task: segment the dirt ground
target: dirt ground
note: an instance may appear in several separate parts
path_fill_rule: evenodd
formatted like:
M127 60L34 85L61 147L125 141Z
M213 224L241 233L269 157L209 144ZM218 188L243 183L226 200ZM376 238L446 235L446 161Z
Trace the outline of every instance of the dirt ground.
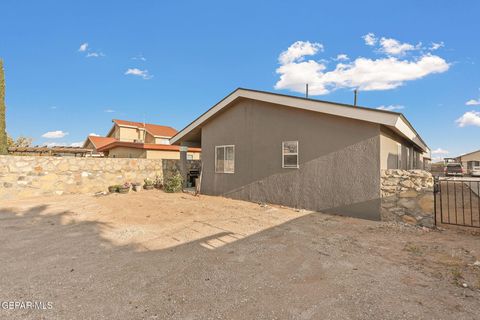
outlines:
M480 259L480 236L458 231L429 231L396 224L362 220L206 196L197 197L187 194L166 194L157 190L124 195L116 194L98 197L87 195L50 197L0 203L0 301L32 301L51 302L51 310L8 310L0 308L0 319L457 319L480 319L480 267L474 263Z

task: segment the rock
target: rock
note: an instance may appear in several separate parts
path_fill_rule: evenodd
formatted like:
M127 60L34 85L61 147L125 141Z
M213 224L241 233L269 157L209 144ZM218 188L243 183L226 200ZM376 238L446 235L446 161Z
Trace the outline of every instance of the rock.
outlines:
M413 198L417 197L418 193L416 191L410 190L411 191L406 191L399 194L399 198Z
M408 224L411 224L415 225L417 224L417 220L413 217L408 215L404 215L403 217L402 215L402 221Z
M416 199L408 198L401 198L397 203L398 206L406 208L413 211L414 210L417 208L417 203Z
M423 226L421 227L433 228L434 226L434 219L430 217L426 218L424 218L420 221L419 225Z
M478 260L474 262L473 265L473 266L478 267L480 268L480 261Z
M410 188L414 188L415 186L415 184L410 180L405 180L401 182L400 181L400 185L404 186L402 187Z
M425 194L418 200L418 204L421 211L425 213L433 214L434 208L434 203L433 194Z

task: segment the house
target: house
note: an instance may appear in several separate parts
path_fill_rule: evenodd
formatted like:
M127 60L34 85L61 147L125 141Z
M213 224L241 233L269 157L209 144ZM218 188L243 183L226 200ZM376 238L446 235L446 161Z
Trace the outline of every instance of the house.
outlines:
M273 93L239 88L227 96L175 135L170 141L175 145L202 147L202 171L201 194L218 195L257 202L265 202L313 210L340 209L346 211L379 210L381 171L387 169L422 169L430 154L430 150L406 118L399 113Z
M462 164L463 168L467 170L468 174L470 172L474 166L480 166L480 150L479 150L461 155L455 158L453 162L460 163Z
M104 146L116 141L116 139L112 137L104 137L92 135L89 135L84 143L83 148L89 149L93 150L91 152L91 156L103 156L103 153L99 152L98 149Z
M92 155L119 158L136 158L159 159L180 159L180 146L170 145L170 138L177 133L176 129L166 126L121 120L114 119L112 127L106 137L92 136L88 136L82 147L92 149ZM192 160L199 160L201 150L198 148L188 148L187 155L187 159Z

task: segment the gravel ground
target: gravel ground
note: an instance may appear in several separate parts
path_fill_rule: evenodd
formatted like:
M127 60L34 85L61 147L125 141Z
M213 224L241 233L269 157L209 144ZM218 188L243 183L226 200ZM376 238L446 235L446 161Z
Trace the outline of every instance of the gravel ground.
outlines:
M428 231L412 227L329 215L206 196L196 197L186 194L166 194L160 191L145 191L134 194L96 197L87 195L63 196L0 203L0 301L30 301L51 302L51 310L0 309L0 319L427 319L480 319L480 267L474 263L480 259L480 235L458 231Z

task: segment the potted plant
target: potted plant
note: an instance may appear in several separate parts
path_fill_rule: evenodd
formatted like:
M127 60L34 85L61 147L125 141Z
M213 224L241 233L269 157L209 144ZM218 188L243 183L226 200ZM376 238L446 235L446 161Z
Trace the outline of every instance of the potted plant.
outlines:
M108 191L111 193L119 192L118 191L119 185L112 185L108 187Z
M147 178L145 179L144 180L144 189L148 190L152 190L154 187L154 183L151 179Z
M131 184L134 191L136 192L141 191L141 183L137 182L134 182Z
M155 178L154 185L155 188L160 190L161 189L163 188L163 181L161 177L157 175Z
M124 185L119 186L118 191L119 193L123 193L124 194L129 192L130 191L130 187L131 187L130 183L127 182L123 184Z

